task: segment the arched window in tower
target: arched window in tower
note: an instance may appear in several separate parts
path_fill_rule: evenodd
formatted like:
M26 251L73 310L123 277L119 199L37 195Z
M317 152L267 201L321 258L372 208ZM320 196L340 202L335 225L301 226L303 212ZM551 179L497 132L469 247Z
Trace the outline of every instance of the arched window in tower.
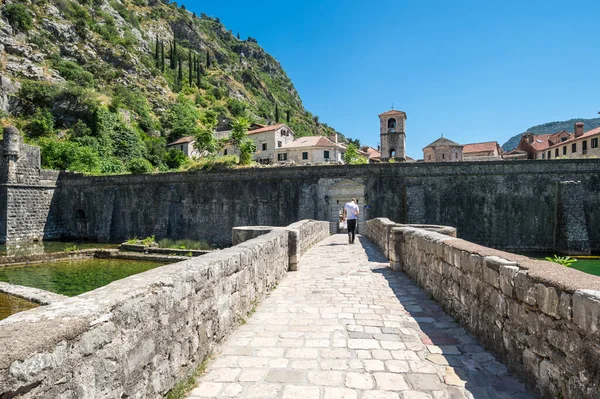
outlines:
M396 154L396 153L395 149L391 148L393 149L390 149L390 157L388 158L392 159L395 158Z
M394 118L390 118L387 123L389 132L395 132L396 130L396 119Z

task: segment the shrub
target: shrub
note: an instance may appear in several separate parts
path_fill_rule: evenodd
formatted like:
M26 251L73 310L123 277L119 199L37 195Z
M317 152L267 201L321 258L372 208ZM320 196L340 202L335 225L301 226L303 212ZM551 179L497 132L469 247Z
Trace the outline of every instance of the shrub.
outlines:
M246 105L246 104L236 99L232 98L230 98L227 103L227 105L231 113L234 117L238 117L243 116L245 115Z
M50 83L34 81L24 81L21 86L19 93L19 97L27 104L31 113L36 107L43 107L48 108L52 107L54 100L60 92L59 88Z
M187 162L188 159L182 151L172 148L166 152L163 158L163 162L171 169L177 169L182 165Z
M38 108L35 112L33 116L28 125L28 132L30 137L38 137L47 136L51 135L54 131L54 125L55 121L53 116L50 111L46 108Z
M6 6L4 12L8 21L12 27L23 32L28 32L32 28L33 24L33 20L32 16L26 6L22 4L14 3Z
M54 57L52 61L53 66L60 74L65 80L71 81L81 86L86 87L91 87L95 85L94 78L92 74L84 69L78 64L74 62Z
M151 163L147 159L143 158L132 158L127 164L127 169L130 173L134 174L138 174L149 173L153 171L153 167Z

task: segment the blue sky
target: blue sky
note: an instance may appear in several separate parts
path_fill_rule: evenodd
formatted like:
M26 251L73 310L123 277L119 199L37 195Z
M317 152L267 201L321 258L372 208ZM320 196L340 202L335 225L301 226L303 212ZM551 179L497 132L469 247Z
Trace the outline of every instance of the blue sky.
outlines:
M393 107L407 112L407 155L422 159L422 148L442 135L462 144L493 140L502 144L509 138L533 125L572 118L594 118L600 109L600 1L508 0L503 1L445 0L318 1L314 0L291 2L229 0L217 2L184 2L189 10L220 18L226 27L242 37L253 36L265 50L278 59L298 90L306 109L347 136L360 139L362 144L376 146L379 141L378 114Z

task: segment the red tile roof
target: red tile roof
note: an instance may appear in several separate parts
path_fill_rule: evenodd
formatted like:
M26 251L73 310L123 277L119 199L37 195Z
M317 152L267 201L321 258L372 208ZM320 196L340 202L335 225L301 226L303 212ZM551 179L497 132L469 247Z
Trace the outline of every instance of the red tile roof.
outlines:
M392 110L384 112L378 116L396 115L401 114L405 116L406 118L406 113L402 111L392 109Z
M170 142L167 146L177 145L179 144L190 143L194 141L194 137L192 136L184 136L171 143Z
M600 127L593 129L586 132L582 135L578 137L575 138L573 134L566 140L565 141L554 144L548 147L549 148L557 147L566 143L576 140L589 137L600 134Z
M528 144L531 146L537 151L542 151L560 142L560 137L563 133L572 134L564 130L558 133L550 134L539 134L533 136L533 142Z
M488 142L477 143L465 144L463 147L463 154L467 153L488 152L494 152L499 146L497 141L492 141Z
M296 140L291 143L286 144L279 148L280 149L302 148L307 147L338 147L343 148L343 146L335 143L323 136L306 136L308 137L303 137Z
M260 133L274 131L286 125L283 124L277 124L275 125L262 127L262 128L257 129L249 131L248 130L248 134L255 134Z
M381 157L381 153L374 148L370 147L367 147L366 152L370 158L379 158Z

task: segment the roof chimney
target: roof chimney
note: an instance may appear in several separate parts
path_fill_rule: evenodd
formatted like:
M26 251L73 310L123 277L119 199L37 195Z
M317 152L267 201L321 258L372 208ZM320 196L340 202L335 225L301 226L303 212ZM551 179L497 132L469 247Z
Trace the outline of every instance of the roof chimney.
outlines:
M575 124L574 133L574 137L577 138L583 135L584 133L584 123L582 122L576 122Z
M332 141L332 142L337 144L338 142L338 137L337 133L332 133L334 134L329 137L330 141Z

